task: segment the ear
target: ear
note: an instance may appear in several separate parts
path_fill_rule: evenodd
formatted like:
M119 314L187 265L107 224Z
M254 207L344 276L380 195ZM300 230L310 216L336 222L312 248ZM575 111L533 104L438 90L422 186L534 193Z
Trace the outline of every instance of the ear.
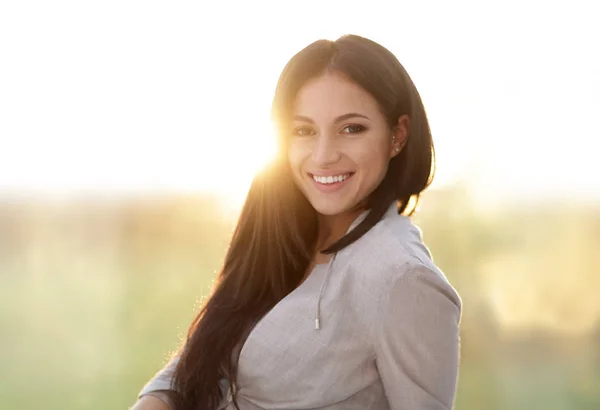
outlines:
M408 115L400 116L396 125L392 130L392 142L390 150L390 158L394 157L400 153L406 144L409 132L410 123L410 119Z

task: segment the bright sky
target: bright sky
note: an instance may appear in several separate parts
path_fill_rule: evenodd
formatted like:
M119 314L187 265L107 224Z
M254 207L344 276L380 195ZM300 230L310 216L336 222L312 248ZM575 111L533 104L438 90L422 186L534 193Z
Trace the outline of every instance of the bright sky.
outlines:
M30 190L59 192L100 191L111 192L216 190L237 197L244 195L253 173L273 151L268 112L278 75L290 56L319 37L333 39L347 32L375 39L395 53L414 79L427 108L438 152L438 185L461 180L473 185L477 192L490 199L514 195L600 197L600 161L596 155L600 144L600 67L598 11L596 2L470 1L266 1L105 1L2 1L0 8L0 191Z

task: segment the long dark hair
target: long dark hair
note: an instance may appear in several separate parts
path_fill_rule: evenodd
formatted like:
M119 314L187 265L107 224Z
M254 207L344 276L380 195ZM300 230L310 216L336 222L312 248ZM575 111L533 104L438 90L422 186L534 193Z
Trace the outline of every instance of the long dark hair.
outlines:
M330 253L336 252L357 240L379 221L391 204L396 200L399 213L409 215L413 213L420 194L433 179L434 150L426 114L418 91L404 68L390 51L373 41L354 35L346 35L335 41L319 40L304 48L291 59L282 72L275 93L272 110L273 120L277 130L279 147L278 154L274 161L255 177L242 210L213 293L191 325L174 376L176 410L216 409L221 399L219 379L227 378L235 393L237 366L241 347L255 323L300 283L312 259L317 236L317 213L295 185L287 161L287 137L296 94L307 81L327 72L341 73L375 97L391 129L404 113L410 117L409 135L401 152L390 161L388 171L381 184L367 199L368 216L354 229L323 252Z

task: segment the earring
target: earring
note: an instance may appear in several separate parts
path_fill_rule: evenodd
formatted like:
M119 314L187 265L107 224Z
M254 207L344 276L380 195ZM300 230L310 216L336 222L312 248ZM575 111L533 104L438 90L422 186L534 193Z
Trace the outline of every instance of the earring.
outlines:
M395 149L398 154L400 151L400 147L396 147Z

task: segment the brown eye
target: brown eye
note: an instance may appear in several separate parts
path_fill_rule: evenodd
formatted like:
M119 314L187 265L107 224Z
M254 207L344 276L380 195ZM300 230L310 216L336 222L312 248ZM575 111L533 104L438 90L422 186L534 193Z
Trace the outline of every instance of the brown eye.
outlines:
M296 136L304 137L307 136L311 136L315 134L313 130L309 127L299 127L295 129L294 128L293 135Z
M347 134L357 134L362 132L366 130L366 128L364 126L356 124L351 124L353 125L348 125L343 128L343 132Z

